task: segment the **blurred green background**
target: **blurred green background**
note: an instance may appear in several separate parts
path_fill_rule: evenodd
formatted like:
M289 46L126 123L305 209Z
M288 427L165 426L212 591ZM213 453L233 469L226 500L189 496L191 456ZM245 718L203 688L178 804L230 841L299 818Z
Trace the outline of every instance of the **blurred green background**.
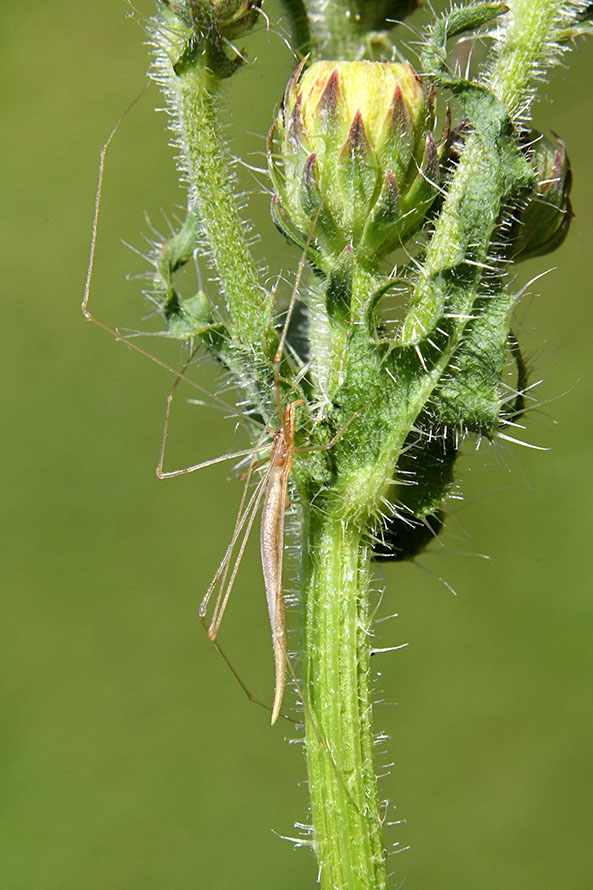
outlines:
M7 890L179 890L316 886L315 860L275 835L295 835L294 821L308 821L301 748L285 743L286 727L269 728L266 715L248 704L197 622L197 605L227 543L241 486L224 467L161 484L154 476L168 375L84 322L78 311L86 265L98 150L120 112L143 85L147 57L141 20L120 0L81 4L53 3L1 4L2 138L3 406L3 700L0 887ZM547 405L530 415L526 440L553 449L542 453L500 444L464 461L463 501L454 501L446 535L417 565L386 566L384 612L401 616L379 625L381 646L411 643L404 651L377 657L377 729L391 734L378 760L396 763L379 788L408 823L388 832L387 840L412 849L390 859L394 885L416 890L546 890L592 886L592 603L589 561L593 520L591 339L592 335L593 181L591 173L593 59L589 42L569 57L569 69L557 69L534 113L537 126L555 130L567 141L575 176L573 232L559 253L521 269L517 286L553 265L559 268L537 283L520 308L518 327ZM182 202L154 86L126 121L108 161L98 258L94 310L109 322L141 326L140 284L124 277L146 267L119 239L142 248L147 213L158 229ZM233 149L260 164L266 131L293 63L280 35L262 30L244 43L259 61L236 78L231 99ZM220 638L250 685L263 698L272 693L272 660L256 543L252 543ZM230 435L220 411L194 407L176 414L173 459L188 463L226 451ZM253 206L272 270L295 268L297 259L267 221L267 199L254 194ZM242 172L244 187L257 191L256 181ZM443 576L459 593L455 598L435 575ZM278 8L266 0L272 22Z

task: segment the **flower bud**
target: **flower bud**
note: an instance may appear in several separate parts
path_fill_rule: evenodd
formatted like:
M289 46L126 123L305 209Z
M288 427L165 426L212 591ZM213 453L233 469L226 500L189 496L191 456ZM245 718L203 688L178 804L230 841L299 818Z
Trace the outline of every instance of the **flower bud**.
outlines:
M258 18L262 0L210 0L219 31L226 39L233 39L239 37L253 27Z
M383 257L420 228L438 189L439 161L431 129L434 122L433 103L410 64L371 62L340 62L320 61L304 72L302 62L288 84L278 119L269 136L269 164L277 194L274 200L278 224L289 238L301 244L311 233L322 251L335 257L350 244L358 257ZM273 136L278 133L278 154L273 153Z
M568 232L573 214L569 197L572 183L571 169L564 142L555 134L549 138L531 129L528 135L532 153L531 161L536 177L531 191L522 207L515 213L511 233L511 244L510 257L521 260L550 253L562 244Z
M156 44L164 49L176 75L180 76L197 68L207 69L215 78L222 79L229 77L240 67L243 57L232 41L250 30L256 22L263 0L158 0L159 13L156 31Z

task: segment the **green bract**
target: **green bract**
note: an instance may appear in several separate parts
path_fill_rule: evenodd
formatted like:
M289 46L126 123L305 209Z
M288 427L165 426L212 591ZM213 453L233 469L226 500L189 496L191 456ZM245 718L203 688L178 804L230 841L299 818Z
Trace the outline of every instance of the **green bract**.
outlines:
M432 132L434 114L431 99L413 68L408 64L373 62L341 62L321 61L304 70L301 62L288 84L275 128L271 131L269 143L270 167L276 191L275 201L276 221L288 237L300 244L313 231L316 244L325 253L335 257L349 244L360 259L377 259L387 254L419 229L436 194L439 180L439 160ZM278 152L274 151L274 135L278 135Z

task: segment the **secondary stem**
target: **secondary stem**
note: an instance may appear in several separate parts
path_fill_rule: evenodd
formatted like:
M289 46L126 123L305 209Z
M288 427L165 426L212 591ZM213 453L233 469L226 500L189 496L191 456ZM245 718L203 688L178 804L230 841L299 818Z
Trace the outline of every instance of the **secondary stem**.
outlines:
M304 631L303 647L305 696L307 701L305 735L315 848L319 863L322 890L380 890L387 887L373 756L372 718L369 691L370 628L368 595L370 548L363 540L364 528L348 523L316 506L308 509L303 584Z
M346 60L351 60L357 57L365 31L358 24L358 18L356 14L356 4L347 0L305 0L312 41L315 47L318 58Z
M510 10L507 17L500 23L502 41L497 62L490 78L490 89L507 107L511 113L516 113L525 99L531 80L541 65L543 58L551 47L556 36L555 32L559 16L569 14L572 5L575 16L577 4L558 0L509 0Z
M220 134L216 100L212 94L212 79L206 70L198 68L177 79L188 166L204 230L227 301L235 336L246 346L260 343L269 324L269 310L264 290L259 286L256 270L236 208L228 167L228 160Z

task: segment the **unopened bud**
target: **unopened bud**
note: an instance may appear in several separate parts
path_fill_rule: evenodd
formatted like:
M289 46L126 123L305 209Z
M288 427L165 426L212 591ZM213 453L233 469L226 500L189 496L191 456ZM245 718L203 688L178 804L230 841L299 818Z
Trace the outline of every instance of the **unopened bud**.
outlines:
M218 28L221 34L228 39L233 39L242 35L253 27L259 16L262 0L210 0L210 4L213 8Z
M160 17L158 21L157 43L164 48L178 77L196 68L206 68L215 78L223 79L233 74L244 60L232 41L249 31L256 23L263 0L159 0Z
M351 244L357 256L381 258L419 229L438 189L439 161L432 131L434 117L431 99L411 65L379 62L337 62L321 61L304 71L301 63L288 84L276 126L271 132L269 147L270 168L277 194L276 199L277 222L292 240L301 241L312 232L319 248L334 257ZM276 155L273 137L276 131L279 137Z
M532 153L532 165L536 176L532 190L522 207L514 214L515 221L512 227L510 256L521 260L550 253L562 244L568 232L573 214L569 196L572 183L571 169L564 142L554 133L550 138L531 129L529 136Z

